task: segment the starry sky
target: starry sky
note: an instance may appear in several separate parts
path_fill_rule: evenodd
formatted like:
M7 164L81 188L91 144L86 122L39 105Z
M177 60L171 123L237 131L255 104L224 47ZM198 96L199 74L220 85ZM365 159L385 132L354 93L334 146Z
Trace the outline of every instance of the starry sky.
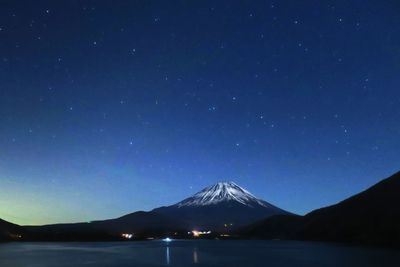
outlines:
M261 198L293 213L304 214L313 209L332 204L364 189L399 170L400 134L400 3L396 1L159 1L8 1L2 0L0 8L0 218L21 224L40 224L84 221L117 217L138 210L146 210L175 203L209 185L219 181L232 180Z

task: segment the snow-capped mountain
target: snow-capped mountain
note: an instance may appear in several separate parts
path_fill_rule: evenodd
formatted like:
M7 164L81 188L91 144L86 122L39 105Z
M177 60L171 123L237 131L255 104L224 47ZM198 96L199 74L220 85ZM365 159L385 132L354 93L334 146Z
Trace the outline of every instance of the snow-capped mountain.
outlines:
M274 215L291 214L263 200L257 198L248 191L233 182L219 182L202 190L190 197L173 205L154 209L151 211L139 211L128 214L118 218L87 223L65 224L26 227L25 229L29 231L30 238L41 240L107 240L116 236L120 237L120 233L135 233L136 237L162 236L166 233L178 232L183 233L193 230L200 230L226 233L237 228L260 220ZM1 239L1 223L0 219L0 241Z
M237 227L265 218L275 215L290 214L290 213L256 197L248 191L233 182L220 182L205 188L192 196L182 201L170 206L154 209L153 212L172 218L178 219L181 225L185 225L191 229L195 228L208 229L221 229L229 225L229 227Z
M235 201L242 204L247 206L252 207L259 205L265 207L270 207L271 205L264 201L257 198L251 193L233 182L219 182L211 186L205 188L191 197L188 198L176 204L177 207L199 206L214 205L223 202Z

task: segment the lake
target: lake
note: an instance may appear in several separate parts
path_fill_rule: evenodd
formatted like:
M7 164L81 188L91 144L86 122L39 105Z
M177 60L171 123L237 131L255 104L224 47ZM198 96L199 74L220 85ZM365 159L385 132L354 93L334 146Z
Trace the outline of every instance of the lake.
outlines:
M240 241L196 240L173 240L172 242L156 241L134 242L86 243L10 243L0 244L0 267L51 267L72 266L76 267L85 266L142 266L146 267L159 266L227 266L247 267L256 266L270 267L329 266L360 266L364 267L373 266L383 267L388 266L400 266L400 250L348 246L330 243L290 241Z

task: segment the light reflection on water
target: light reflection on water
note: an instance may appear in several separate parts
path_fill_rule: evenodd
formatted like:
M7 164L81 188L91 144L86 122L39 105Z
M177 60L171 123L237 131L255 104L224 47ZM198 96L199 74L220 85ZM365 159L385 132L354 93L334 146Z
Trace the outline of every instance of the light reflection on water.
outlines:
M162 241L136 242L80 243L16 243L0 244L0 267L63 267L67 266L80 267L114 267L125 266L158 267L166 266L177 267L203 266L207 267L211 266L262 267L290 267L294 266L299 267L352 267L356 266L365 267L400 267L400 251L396 250L346 246L336 244L312 242L278 241L226 241L194 240L190 241L178 240L166 243Z
M165 250L165 260L167 265L170 265L171 263L171 249L169 245L167 243ZM199 262L199 258L198 254L197 247L194 247L192 251L193 252L192 254L193 260L193 264L198 264Z
M197 264L199 260L198 257L197 247L194 247L193 252L193 263L196 264Z
M170 265L170 249L168 245L166 247L166 261L167 265Z

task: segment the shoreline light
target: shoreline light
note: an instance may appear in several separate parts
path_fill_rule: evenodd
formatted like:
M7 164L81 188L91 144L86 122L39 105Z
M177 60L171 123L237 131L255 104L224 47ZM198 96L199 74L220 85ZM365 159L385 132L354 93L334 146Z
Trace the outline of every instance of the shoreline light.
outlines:
M211 234L211 231L203 231L193 230L189 232L188 233L188 234L193 236L194 237L200 237L202 235L207 235Z
M133 236L133 234L123 233L121 236L126 239L131 239Z

